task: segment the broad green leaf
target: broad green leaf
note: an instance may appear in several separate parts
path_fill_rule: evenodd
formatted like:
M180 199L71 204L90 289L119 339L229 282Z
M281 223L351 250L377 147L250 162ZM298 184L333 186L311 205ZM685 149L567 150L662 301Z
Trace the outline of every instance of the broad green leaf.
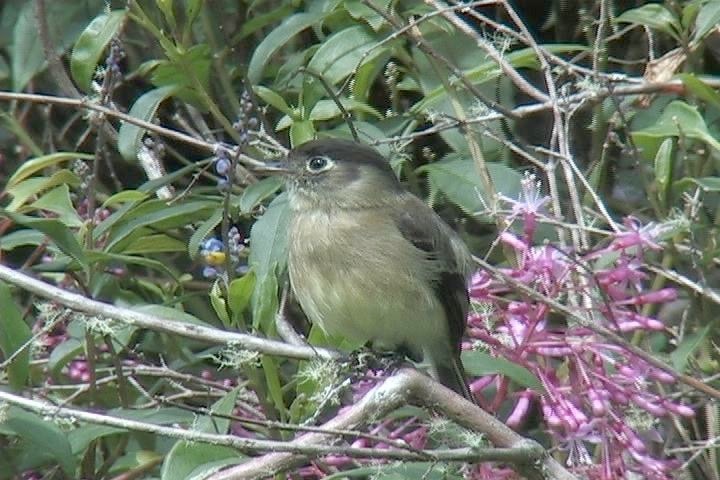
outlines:
M463 72L466 79L474 84L479 84L493 80L503 75L503 72L494 60L488 60L481 63L476 67L468 69ZM511 65L518 69L523 68L533 69L537 70L539 67L539 62L534 50L530 48L525 48L506 54L504 58ZM448 96L448 90L442 85L425 90L422 100L416 103L410 110L413 113L423 112ZM588 50L585 46L573 44L552 44L550 45L542 45L542 48L554 54L558 54ZM453 77L452 82L458 82Z
M70 197L69 187L65 184L57 187L42 196L30 205L31 208L53 212L59 215L56 218L69 227L80 227L84 224L84 220L80 217L72 204Z
M241 213L247 214L252 212L259 204L278 191L284 183L282 178L278 176L271 176L248 186L243 192L239 200L239 209Z
M712 30L716 29L720 20L720 2L716 0L711 0L704 4L698 13L695 19L695 26L692 37L692 42L701 42Z
M703 177L701 178L690 178L689 180L697 185L701 187L701 189L707 192L720 192L720 177Z
M128 213L123 221L117 223L111 231L105 251L114 251L121 250L123 246L121 242L143 235L141 227L151 227L154 231L170 229L187 225L198 219L205 218L217 207L216 202L204 201L191 201L184 203L180 203L169 206L163 200L152 200L139 205L134 211Z
M351 0L343 2L343 6L354 19L364 21L377 33L385 23L384 17L371 8L366 5L360 0ZM375 1L374 4L375 5L382 10L387 10L390 4L389 0Z
M230 43L234 45L239 43L243 39L255 33L261 29L273 23L278 22L288 17L293 12L293 6L288 3L283 3L266 13L255 14L245 20L242 25L237 35L233 37Z
M242 314L248 307L255 288L255 274L251 269L249 272L242 276L231 281L229 287L229 306L236 324L237 324Z
M257 220L250 231L250 255L248 262L257 277L252 299L253 325L256 329L266 332L274 322L275 314L277 310L278 281L277 276L282 275L287 264L287 233L290 221L290 209L287 203L287 194L283 193L274 199L270 204L264 215Z
M144 200L148 197L147 193L134 190L124 190L111 196L106 200L102 203L102 208L106 208L120 204L131 202L136 202Z
M92 79L100 58L105 48L120 29L126 16L126 10L115 10L108 13L102 14L97 17L87 26L74 45L70 59L70 69L74 80L81 90L89 92Z
M10 406L8 411L5 415L4 426L13 430L33 447L45 453L58 462L65 475L69 478L76 478L76 457L72 455L72 451L65 432L61 431L54 423L35 414L14 406Z
M166 263L142 256L126 255L117 253L96 251L87 251L86 258L89 263L93 264L97 267L104 266L111 264L122 264L143 266L157 271L178 282L177 274L172 271Z
M212 54L207 44L199 44L187 49L178 49L166 52L170 60L163 60L158 62L152 72L151 81L158 87L174 88L174 95L204 110L207 109L197 89L201 88L207 91L209 89L210 69L212 62Z
M71 230L59 220L32 217L14 213L8 211L0 208L0 216L6 216L10 218L15 222L26 227L40 231L49 237L57 246L61 251L78 261L82 265L87 267L87 261L85 257L85 253L82 247Z
M293 122L290 128L290 138L292 146L296 147L315 138L316 131L312 121L308 120L298 120Z
M78 455L82 455L89 446L92 441L112 435L126 432L126 430L116 427L92 424L86 424L69 431L67 435L73 454Z
M670 354L670 358L675 369L680 372L684 371L690 357L706 340L714 325L713 323L709 323L701 329L689 335L686 335L676 349Z
M673 145L673 141L671 138L667 138L662 143L655 157L654 167L659 199L663 205L667 205L668 199L667 197L672 180L672 172L673 160L672 155Z
M26 229L22 229L0 236L0 250L10 251L20 246L31 245L36 246L42 244L45 240L46 236L42 232Z
M161 480L204 480L208 472L215 470L219 466L240 463L242 459L237 450L230 447L203 443L195 443L178 440L165 458L162 465L160 475Z
M152 234L137 238L131 242L123 249L123 253L127 255L131 255L167 252L178 252L185 251L186 247L186 243L182 241L164 234Z
M314 25L326 15L326 12L316 11L311 13L296 13L285 19L282 23L266 36L255 49L248 67L248 78L251 84L257 84L261 81L263 72L273 54L279 49L285 45L289 40L302 31Z
M38 172L46 168L57 165L64 162L73 161L77 159L84 160L94 160L94 155L75 152L57 152L55 153L35 158L26 161L18 168L8 181L6 188L9 189Z
M267 104L288 115L293 115L293 110L285 101L282 96L267 87L259 86L255 86L253 89L256 95L262 99Z
M7 207L8 211L16 212L20 211L22 206L29 200L47 190L58 185L67 185L75 187L80 185L81 181L78 176L66 169L55 172L51 177L37 177L29 178L6 190L8 194L14 198Z
M262 277L258 277L253 294L252 304L253 329L267 333L273 330L275 316L278 310L278 291L277 264L273 264L271 271Z
M316 121L322 121L342 117L342 112L334 100L325 99L317 102L312 109L308 117L309 120ZM382 118L382 114L367 104L351 99L341 98L340 102L346 111L350 112L354 111L371 115L377 118ZM276 126L276 132L292 126L294 120L289 116L285 114L280 120Z
M195 430L205 433L227 434L229 430L231 421L227 418L219 417L213 417L209 415L205 415L198 418L195 426ZM236 387L228 392L221 398L214 403L210 409L212 414L226 416L232 415L234 410L241 387Z
M2 310L0 317L0 349L3 353L3 359L7 359L18 351L32 336L31 329L23 319L22 314L20 310L12 297L9 286L0 280L0 303ZM23 351L17 355L7 368L8 381L13 389L20 390L25 384L29 373L30 345L27 345Z
M632 23L646 26L650 28L664 32L679 40L679 33L681 30L680 22L670 11L660 4L647 4L640 7L628 10L624 12L614 20L618 23Z
M53 377L57 375L61 369L71 361L84 353L84 343L75 338L69 338L55 347L54 347L48 359L47 368L50 373Z
M418 169L419 172L426 172L432 194L440 192L449 200L469 214L477 213L492 203L493 199L486 198L480 178L471 159L456 153L448 155L445 159L428 164ZM511 198L516 197L520 190L521 175L516 171L502 164L489 162L486 164L492 181L497 192Z
M361 62L365 62L382 53L386 46L379 46L379 40L362 25L356 25L335 33L323 42L310 61L307 68L311 71L323 76L331 84L335 84L354 73L355 69L360 66Z
M12 65L12 89L20 92L34 76L47 66L46 56L38 34L38 28L35 12L35 2L24 2L15 24L11 26L13 30L12 48L10 56ZM60 54L70 47L95 14L103 10L105 1L101 0L54 0L50 2L45 2L47 30L49 42L56 54Z
M176 93L179 87L174 86L167 86L148 91L139 98L133 105L129 113L133 117L150 122L155 115L159 106L162 102ZM119 132L118 139L118 149L124 159L130 162L135 162L140 148L140 143L146 130L136 125L122 122Z
M685 137L703 141L716 150L720 151L720 143L711 135L703 118L696 108L680 100L674 100L667 106L655 124L641 130L632 131L632 138L642 150L644 155L650 159L654 157L660 145L666 137Z
M277 197L271 202L263 216L258 219L252 227L250 235L250 247L249 264L257 275L258 283L262 282L265 277L274 271L275 265L279 265L279 271L284 271L287 259L287 231L289 226L290 212L287 199L287 195L283 193Z
M694 75L689 73L684 73L675 76L681 79L688 90L701 99L711 104L717 108L720 108L720 95L714 89L710 87L700 79ZM719 6L720 2L718 2Z
M486 353L478 351L462 351L462 361L465 368L469 375L476 376L482 376L492 374L499 374L507 377L523 387L531 388L540 392L544 391L541 383L533 373L524 367L511 362L503 358L494 357Z

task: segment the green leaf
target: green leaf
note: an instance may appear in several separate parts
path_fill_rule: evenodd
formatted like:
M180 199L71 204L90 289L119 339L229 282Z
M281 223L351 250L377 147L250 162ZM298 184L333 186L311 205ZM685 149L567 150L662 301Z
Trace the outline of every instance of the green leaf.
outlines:
M720 143L710 133L704 120L697 108L679 100L674 100L667 106L655 124L641 130L632 131L632 136L634 140L642 150L646 158L653 159L665 137L681 137L696 139L704 142L716 150L720 152Z
M696 178L692 177L694 178L689 178L690 181L701 187L702 190L708 192L720 192L720 177L708 177Z
M316 11L311 13L297 13L289 17L265 37L255 49L248 67L248 78L251 84L258 84L262 78L263 71L268 64L271 56L279 49L286 44L289 40L302 31L314 25L324 17L327 13L320 11Z
M287 259L287 231L289 226L290 214L287 198L287 194L283 193L277 197L271 202L263 216L258 219L251 228L249 264L256 273L259 284L268 275L274 272L275 265L279 265L279 272L284 271Z
M385 23L384 17L371 8L364 4L359 0L351 0L343 2L343 6L354 19L364 21L377 33ZM388 9L390 4L389 0L375 1L374 4L380 9L384 11Z
M56 152L56 153L34 158L23 162L23 163L8 180L6 188L11 188L36 173L46 168L57 165L61 163L78 159L85 160L94 160L94 155L75 152Z
M231 322L228 314L227 305L220 279L216 280L213 285L209 293L210 302L213 309L220 320L225 327L231 327Z
M24 2L16 22L12 25L13 33L12 50L10 56L12 64L12 89L20 92L34 76L45 68L47 64L45 53L38 34L38 27L34 9L36 2ZM46 9L47 34L54 53L61 54L71 45L97 12L104 8L104 0L54 0L45 3ZM10 6L2 11L5 15Z
M255 86L253 90L257 96L261 98L265 103L274 107L278 110L288 115L293 116L293 110L285 101L279 94L268 88L261 86Z
M241 213L247 214L252 212L258 205L269 197L277 192L284 183L283 179L278 176L271 176L248 186L243 192L239 201L239 209Z
M0 208L0 214L11 218L14 222L29 228L37 230L42 232L52 240L62 252L77 260L84 267L88 266L84 251L71 230L58 220L31 217L24 215L16 214Z
M90 445L92 441L112 435L126 432L126 430L120 428L103 425L86 424L69 431L67 435L73 454L78 456L83 454Z
M0 236L0 250L10 251L20 246L31 245L35 246L40 245L44 242L46 237L42 232L26 229L22 229Z
M672 180L672 174L673 160L672 156L673 142L672 138L667 138L662 143L655 157L655 177L658 188L658 197L663 206L668 204L668 196L669 190Z
M316 131L312 121L308 120L299 120L293 122L290 128L290 138L292 146L296 147L315 138Z
M718 108L720 108L720 95L716 91L694 75L690 73L684 73L675 76L681 79L688 90L701 99Z
M714 0L704 4L695 18L695 26L692 37L692 42L696 43L703 41L706 36L717 27L720 20L720 1Z
M99 15L88 25L78 39L73 48L70 60L70 68L73 78L80 89L86 92L90 91L91 82L99 60L105 48L123 25L127 10L115 10L108 13Z
M255 288L256 278L255 273L251 270L244 275L230 282L229 289L229 306L236 326L242 314L248 307Z
M479 84L496 79L504 74L498 65L494 60L488 60L470 69L464 70L464 75L467 80L474 84ZM435 86L431 89L425 88L423 98L410 109L411 113L425 112L436 104L446 99L448 95L448 92L444 85ZM504 58L512 66L519 69L525 68L538 70L539 64L535 51L530 48L525 48L506 54ZM588 50L585 46L573 44L554 44L550 45L542 45L543 49L555 54L583 51Z
M14 406L10 406L3 425L11 429L36 449L45 453L57 461L67 478L77 478L75 474L76 466L76 458L73 454L65 432L61 431L55 424L35 414L26 411Z
M167 252L181 252L186 250L186 243L182 241L164 234L153 234L140 237L132 241L123 249L123 253L127 255L136 254L143 254Z
M152 74L151 82L158 87L167 87L174 88L174 94L184 100L195 105L199 108L205 109L204 103L199 95L198 87L208 91L210 76L210 68L212 64L212 54L210 48L207 44L198 44L186 50L178 49L170 52L166 52L170 59L157 62Z
M64 366L84 352L84 343L77 339L73 338L69 338L55 347L53 349L48 359L47 368L52 376L56 376Z
M135 190L124 190L111 196L106 200L102 203L102 208L109 208L109 207L129 202L136 202L144 200L148 197L147 193Z
M2 315L0 315L0 349L3 353L3 358L6 359L17 352L32 336L31 330L23 319L21 311L13 300L9 286L0 280L0 304L2 308ZM20 390L25 384L29 373L30 347L29 345L7 366L7 373L10 385L13 389Z
M679 33L682 29L678 20L670 11L660 4L647 4L637 8L631 9L624 12L614 20L618 23L632 23L646 26L652 29L658 30L668 34L679 41Z
M167 86L148 91L142 95L133 105L129 113L133 117L150 122L155 115L159 106L162 102L176 93L179 87L175 86ZM136 161L143 135L145 134L145 129L135 125L124 122L122 122L119 132L118 139L118 149L125 160L132 162Z
M222 220L223 213L223 209L217 209L210 217L199 225L193 233L188 243L188 252L191 259L195 259L199 251L201 244Z
M427 173L432 193L441 192L446 198L469 214L473 214L482 210L494 200L487 198L473 161L464 155L456 153L445 156L443 160L431 163L419 168L418 171ZM487 162L486 164L492 181L497 192L511 198L516 197L520 190L521 174L503 164Z
M193 443L182 440L176 442L164 459L160 474L162 480L175 480L179 479L190 480L202 480L207 478L207 473L216 470L219 466L240 463L242 459L238 451L230 447L200 443Z
M705 341L712 328L715 324L709 323L701 329L685 337L674 351L670 354L670 358L675 369L680 372L684 371L690 357Z
M49 178L43 177L38 177L30 178L6 190L7 193L14 198L7 207L7 211L18 212L27 201L33 197L55 186L60 185L79 186L81 182L79 178L69 170L63 169L56 172Z
M57 219L67 226L79 228L84 225L84 220L79 216L74 207L70 198L70 192L68 186L64 184L57 187L42 196L29 206L35 209L44 210L58 214Z
M511 362L503 358L494 357L486 353L478 351L462 351L462 361L465 368L469 375L476 376L481 376L493 374L499 374L505 376L514 381L519 385L536 390L540 392L544 391L543 386L534 374L526 368Z
M145 202L126 215L123 221L119 221L111 231L105 251L121 251L125 246L121 242L129 241L145 234L141 229L145 227L152 227L153 231L170 229L187 225L200 218L207 218L208 214L214 211L217 206L215 202L207 201L191 201L184 203L180 203L169 206L162 199Z
M276 270L276 264L273 264L273 268L270 272L259 279L256 283L252 298L253 316L253 328L267 334L273 330L275 316L278 310L278 282Z
M340 117L342 113L339 107L334 100L319 100L312 109L308 119L315 121L322 121ZM355 111L369 114L379 119L382 118L382 114L370 106L362 102L357 101L353 99L340 98L341 105L348 111Z
M383 53L385 46L378 47L378 39L362 25L356 25L335 33L324 42L316 52L310 61L307 68L311 71L321 75L331 84L335 84L354 73L355 69L362 64Z

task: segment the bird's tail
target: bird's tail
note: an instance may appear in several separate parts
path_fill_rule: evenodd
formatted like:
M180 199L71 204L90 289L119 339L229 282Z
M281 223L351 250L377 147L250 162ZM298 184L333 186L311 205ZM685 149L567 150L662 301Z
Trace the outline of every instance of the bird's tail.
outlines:
M431 376L440 383L454 391L473 403L477 404L477 402L472 394L467 383L463 366L459 354L449 354L451 355L433 356L429 358L430 364Z

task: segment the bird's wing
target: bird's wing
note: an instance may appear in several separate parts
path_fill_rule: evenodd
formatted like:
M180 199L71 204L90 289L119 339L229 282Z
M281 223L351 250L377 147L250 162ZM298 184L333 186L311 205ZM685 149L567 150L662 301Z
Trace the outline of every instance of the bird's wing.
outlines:
M433 210L412 194L408 194L404 196L401 208L394 209L394 220L401 234L418 249L426 252L429 259L437 263L437 272L434 279L435 292L442 305L446 315L454 351L459 353L460 342L465 330L469 301L467 287L467 281L470 265L470 255L460 238Z

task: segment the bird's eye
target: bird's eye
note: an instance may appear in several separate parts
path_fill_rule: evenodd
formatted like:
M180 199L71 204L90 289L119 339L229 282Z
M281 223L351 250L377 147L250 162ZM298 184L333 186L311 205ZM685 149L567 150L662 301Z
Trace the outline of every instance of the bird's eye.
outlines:
M311 172L316 173L326 170L332 166L332 161L328 157L322 156L314 156L309 158L306 164L306 168Z

